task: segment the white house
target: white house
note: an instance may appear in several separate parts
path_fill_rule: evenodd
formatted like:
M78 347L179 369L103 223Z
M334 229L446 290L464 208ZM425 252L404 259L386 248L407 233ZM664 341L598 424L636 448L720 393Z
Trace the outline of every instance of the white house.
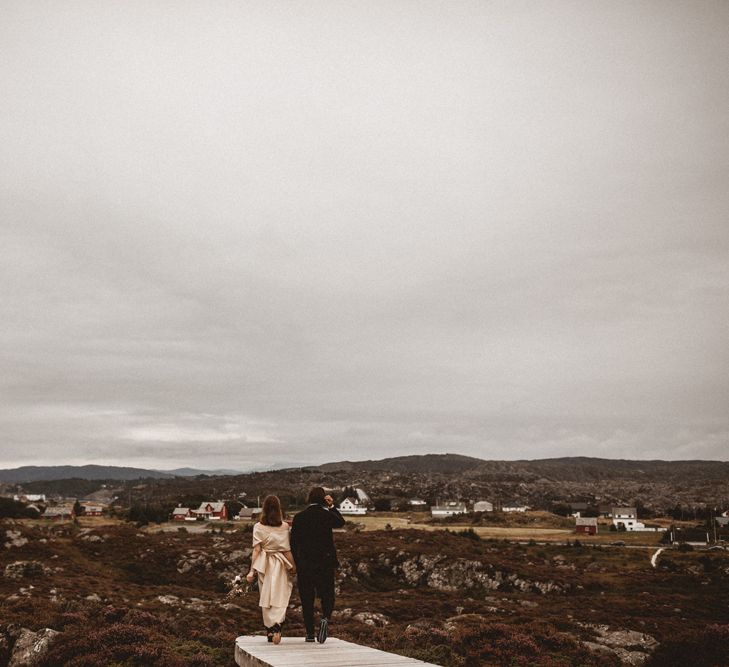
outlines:
M619 530L624 529L627 531L639 531L644 529L645 525L637 520L637 511L635 507L612 507L613 525Z
M431 517L446 517L466 513L466 507L465 503L451 501L441 505L430 506Z
M46 502L46 494L25 494L19 495L14 495L14 500L17 501L29 503L40 502Z
M423 499L413 498L408 501L408 504L413 508L421 509L427 506L427 502Z
M501 508L503 512L526 512L530 507L517 501L511 501L513 502L503 503Z
M473 512L491 512L495 509L492 503L488 501L482 500L483 501L478 501L474 503Z
M359 499L351 497L347 497L339 504L339 511L344 515L365 515L367 511L366 504L360 503Z

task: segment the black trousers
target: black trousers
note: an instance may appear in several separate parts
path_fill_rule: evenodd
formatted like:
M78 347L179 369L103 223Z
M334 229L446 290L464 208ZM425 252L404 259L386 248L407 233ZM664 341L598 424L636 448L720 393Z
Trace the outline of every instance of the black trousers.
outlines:
M322 570L310 571L297 571L297 578L298 588L302 606L302 611L307 635L314 635L314 608L315 598L320 598L323 616L329 619L334 608L335 593L334 586L334 568L327 568Z

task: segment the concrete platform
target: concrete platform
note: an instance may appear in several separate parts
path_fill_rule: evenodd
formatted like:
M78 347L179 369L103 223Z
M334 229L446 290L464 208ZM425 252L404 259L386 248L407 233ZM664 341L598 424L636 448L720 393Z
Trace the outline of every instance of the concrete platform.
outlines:
M423 667L438 667L433 664L344 641L336 638L328 638L324 644L306 643L303 637L284 637L278 646L268 642L265 636L241 636L236 639L235 650L235 662L240 667Z

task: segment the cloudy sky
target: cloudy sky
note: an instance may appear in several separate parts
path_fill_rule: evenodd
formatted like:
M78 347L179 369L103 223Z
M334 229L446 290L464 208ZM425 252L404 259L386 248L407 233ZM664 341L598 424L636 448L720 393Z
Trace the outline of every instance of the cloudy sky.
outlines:
M0 13L0 467L69 463L250 468L428 452L453 452L500 459L586 455L612 458L729 459L729 2L712 2L429 2L75 2L4 0Z

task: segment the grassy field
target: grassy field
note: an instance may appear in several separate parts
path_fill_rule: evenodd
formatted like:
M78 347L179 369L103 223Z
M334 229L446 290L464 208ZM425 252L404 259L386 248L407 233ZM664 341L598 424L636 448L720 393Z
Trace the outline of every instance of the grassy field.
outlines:
M359 516L346 516L347 520L358 526L362 531L372 531L388 529L410 529L432 531L450 530L455 532L472 529L483 539L493 539L519 541L553 542L557 543L577 539L585 544L607 544L621 540L630 546L657 546L664 534L651 532L620 533L609 531L609 522L600 523L600 534L593 536L575 534L574 528L566 527L570 522L544 512L535 512L510 518L514 525L474 525L468 521L449 523L429 523L430 514L425 512L407 514L392 512L382 512ZM188 533L208 533L211 529L240 527L249 522L235 522L207 523L191 522L169 522L161 524L150 524L142 529L146 532L175 532L183 526ZM121 520L105 517L79 517L80 527L97 528L122 524ZM25 525L33 526L38 520L24 520Z
M432 531L445 530L458 531L473 529L482 539L505 539L517 541L526 541L531 540L549 542L560 542L577 539L586 544L604 544L622 540L628 545L639 545L652 546L658 544L663 534L650 532L622 533L610 532L607 523L599 525L601 532L594 536L576 534L574 529L540 525L541 521L534 525L490 526L474 525L466 521L457 523L442 524L425 523L430 514L424 513L412 514L410 519L399 513L374 513L369 515L346 517L351 521L362 526L364 531L382 530L389 526L394 529L414 529ZM542 519L537 515L536 519Z

